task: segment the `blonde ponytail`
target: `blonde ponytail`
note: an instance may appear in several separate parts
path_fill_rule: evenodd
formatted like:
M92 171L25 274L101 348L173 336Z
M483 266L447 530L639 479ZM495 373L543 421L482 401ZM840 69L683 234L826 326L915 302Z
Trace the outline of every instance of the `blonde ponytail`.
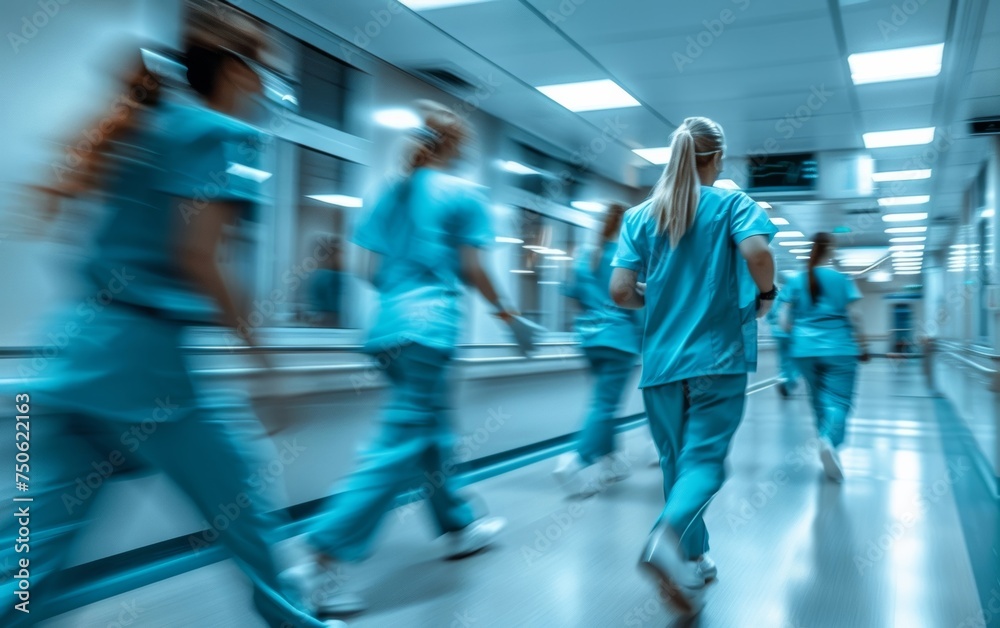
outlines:
M652 193L652 209L657 221L658 233L668 233L672 247L677 245L694 221L700 198L700 184L698 168L708 163L724 150L724 136L720 126L709 118L694 117L686 119L673 135L671 143L671 157Z

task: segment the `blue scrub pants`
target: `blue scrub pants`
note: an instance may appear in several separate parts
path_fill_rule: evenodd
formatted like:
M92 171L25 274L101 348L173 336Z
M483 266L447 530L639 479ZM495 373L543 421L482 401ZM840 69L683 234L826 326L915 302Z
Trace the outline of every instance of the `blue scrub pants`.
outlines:
M623 393L636 364L636 355L608 347L587 347L584 351L590 365L590 370L593 377L593 393L590 410L581 433L578 448L578 455L584 463L588 465L615 451L615 427L614 422Z
M833 356L797 357L796 362L807 384L815 416L818 432L821 437L827 437L836 448L844 442L847 415L851 411L858 361L858 357L853 355Z
M779 368L779 378L785 383L786 387L789 391L794 390L799 376L798 368L795 361L791 356L791 352L792 338L785 336L779 336L775 338L778 350Z
M336 560L359 561L370 555L372 541L384 516L392 507L399 494L423 485L440 534L461 530L476 520L471 505L457 493L453 449L454 439L450 417L448 393L448 364L451 356L441 351L417 344L408 344L396 355L381 354L379 358L391 382L390 398L384 409L379 432L362 458L361 465L347 480L344 488L334 499L310 536L310 543Z
M652 434L660 455L660 464L664 480L665 507L656 523L666 522L680 539L682 552L689 559L697 558L709 549L708 534L703 518L704 509L725 481L724 461L728 453L730 442L742 418L746 397L747 374L734 375L709 375L642 389Z
M248 457L248 434L240 433L239 426L252 427L257 421L243 406L194 411L177 421L124 423L81 414L43 414L41 405L33 404L31 426L31 496L30 511L30 554L14 554L13 518L4 523L0 564L15 566L20 558L30 558L31 586L31 615L11 610L0 621L6 627L35 624L46 611L46 600L58 592L50 577L60 570L76 536L89 522L87 514L105 483L138 470L162 471L192 500L209 526L212 535L192 534L192 547L199 549L215 536L227 547L254 584L254 603L270 627L320 627L325 625L291 605L288 600L297 600L297 593L286 589L278 582L278 568L270 551L284 518L266 510L250 480L261 459ZM0 593L10 609L15 599L13 582L6 582ZM113 529L116 521L92 522ZM130 514L122 511L123 520Z

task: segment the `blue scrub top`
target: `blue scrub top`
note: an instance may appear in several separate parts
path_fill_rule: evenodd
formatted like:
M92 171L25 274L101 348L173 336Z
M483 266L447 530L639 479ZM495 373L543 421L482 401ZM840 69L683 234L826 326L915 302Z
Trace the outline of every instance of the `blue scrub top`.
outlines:
M671 247L668 233L658 233L651 199L628 211L624 218L618 252L611 265L646 274L646 318L643 341L643 370L639 386L650 387L706 375L739 374L755 370L757 349L756 302L757 289L737 245L749 236L762 235L771 239L777 231L764 211L743 192L702 186L694 222L675 248Z
M786 297L792 321L792 341L791 356L796 357L845 356L860 355L854 336L853 326L849 317L848 307L851 302L861 299L862 295L853 281L845 275L831 268L819 267L814 270L820 289L819 299L814 304L809 292L808 273L803 272L788 284Z
M611 298L609 289L612 270L611 263L619 246L616 240L603 243L596 271L593 265L594 249L579 252L574 267L573 282L567 292L567 296L577 299L583 312L575 319L575 328L580 337L582 347L611 347L627 353L638 355L640 351L642 331L642 317L639 310L631 310L618 307Z
M393 350L412 342L452 354L457 343L463 312L462 301L465 289L460 277L461 266L460 249L464 246L484 248L494 241L483 187L433 169L421 168L405 179L394 184L379 198L371 212L354 233L353 242L381 256L374 283L380 294L380 310L365 346L366 352L375 353Z
M153 309L165 317L192 323L217 323L218 309L210 299L194 290L182 273L178 259L178 243L182 230L211 202L236 202L246 214L260 198L259 185L250 179L226 172L235 163L252 167L261 139L259 133L248 125L210 109L166 101L155 108L139 130L115 147L113 173L104 189L105 203L110 211L97 236L90 263L86 267L87 278L95 290L125 284L114 300Z
M67 306L51 327L50 337L60 338L61 354L40 372L39 393L51 395L44 405L109 420L128 422L178 420L197 408L198 398L180 344L185 325L217 322L217 307L190 284L180 268L179 245L195 212L208 211L210 202L236 202L243 210L259 198L256 182L226 172L233 162L251 166L261 138L253 128L211 110L165 101L142 117L135 131L121 137L108 157L109 175L101 191L107 212L84 268L84 294Z

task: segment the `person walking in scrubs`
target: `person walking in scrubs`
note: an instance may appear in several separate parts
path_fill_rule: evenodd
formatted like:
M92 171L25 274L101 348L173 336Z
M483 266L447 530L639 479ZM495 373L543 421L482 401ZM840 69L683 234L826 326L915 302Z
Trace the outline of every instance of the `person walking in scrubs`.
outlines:
M843 469L837 450L844 441L847 416L852 406L858 361L868 361L868 348L863 334L862 317L858 304L861 294L852 280L835 269L823 266L833 260L835 245L833 235L819 232L814 238L807 269L788 284L781 315L786 329L790 331L792 342L791 353L807 385L819 435L819 454L825 473L830 480L840 483L844 478Z
M637 311L617 307L610 298L608 290L612 270L611 262L618 248L618 235L626 206L613 202L607 209L600 243L594 250L578 256L575 265L573 282L567 295L579 300L582 312L576 319L576 329L593 378L591 406L578 442L577 449L560 457L553 474L569 495L585 497L595 494L608 484L627 478L628 463L615 457L615 418L620 401L636 366L641 343L642 321ZM600 474L588 473L598 461L601 465Z
M785 294L780 292L774 306L767 315L766 319L770 327L772 337L776 344L778 356L779 378L777 389L782 398L788 398L795 389L799 375L795 362L791 355L791 337L782 324L780 317L781 305Z
M642 351L643 363L640 384L663 475L665 506L648 537L640 559L640 567L656 581L662 592L684 614L700 610L706 585L715 578L716 567L706 554L710 546L702 513L725 479L724 463L732 437L743 415L748 372L756 368L756 318L767 314L776 295L774 261L768 245L776 230L764 211L745 193L712 187L722 170L725 142L722 128L709 118L687 118L671 137L672 158L648 200L625 214L610 287L612 298L620 307L646 309Z
M515 313L504 308L482 263L480 250L495 241L482 188L445 172L457 161L470 132L464 121L450 109L434 102L420 101L423 125L416 130L404 177L388 187L354 235L354 242L370 252L368 274L380 295L380 309L364 349L376 358L391 382L390 397L384 407L378 433L360 463L306 540L323 558L298 568L318 583L333 580L337 563L360 561L368 556L380 523L401 493L434 479L426 496L438 533L445 537L448 558L466 557L490 545L506 522L501 518L476 516L470 503L457 490L453 452L453 426L449 408L449 364L454 353L463 316L464 282L473 285L496 309L496 315L509 324ZM328 594L319 585L309 594L331 616L364 610L362 599L337 591Z
M262 31L248 18L219 4L189 3L185 55L188 78L198 102L185 105L169 99L159 78L138 61L125 86L130 99L86 136L100 137L76 164L50 192L60 196L100 195L107 212L83 272L84 290L49 336L64 335L59 358L46 365L21 400L34 411L31 421L31 553L4 558L30 558L32 614L11 610L1 623L7 627L39 622L55 592L51 576L60 570L102 484L124 471L149 468L164 472L189 498L251 579L257 611L273 627L335 625L319 621L297 608L298 592L283 584L271 548L282 519L270 512L251 483L253 472L268 462L250 457L251 438L264 432L246 404L203 394L185 363L180 341L186 326L219 321L237 330L237 301L224 281L216 260L224 228L248 208L257 197L248 181L226 175L228 156L259 142L258 131L230 117L260 91L261 79L253 68L265 45ZM92 492L80 491L83 477ZM117 526L106 519L92 525ZM15 548L12 538L0 552ZM94 489L95 469L101 474ZM10 589L3 598L15 599Z

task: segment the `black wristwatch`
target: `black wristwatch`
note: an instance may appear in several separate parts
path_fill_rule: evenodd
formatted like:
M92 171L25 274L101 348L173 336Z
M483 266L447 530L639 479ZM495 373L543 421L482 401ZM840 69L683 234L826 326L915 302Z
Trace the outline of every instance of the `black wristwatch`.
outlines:
M761 293L758 296L759 299L763 301L771 301L775 300L778 294L778 290L777 286L773 285L771 290L767 292Z

